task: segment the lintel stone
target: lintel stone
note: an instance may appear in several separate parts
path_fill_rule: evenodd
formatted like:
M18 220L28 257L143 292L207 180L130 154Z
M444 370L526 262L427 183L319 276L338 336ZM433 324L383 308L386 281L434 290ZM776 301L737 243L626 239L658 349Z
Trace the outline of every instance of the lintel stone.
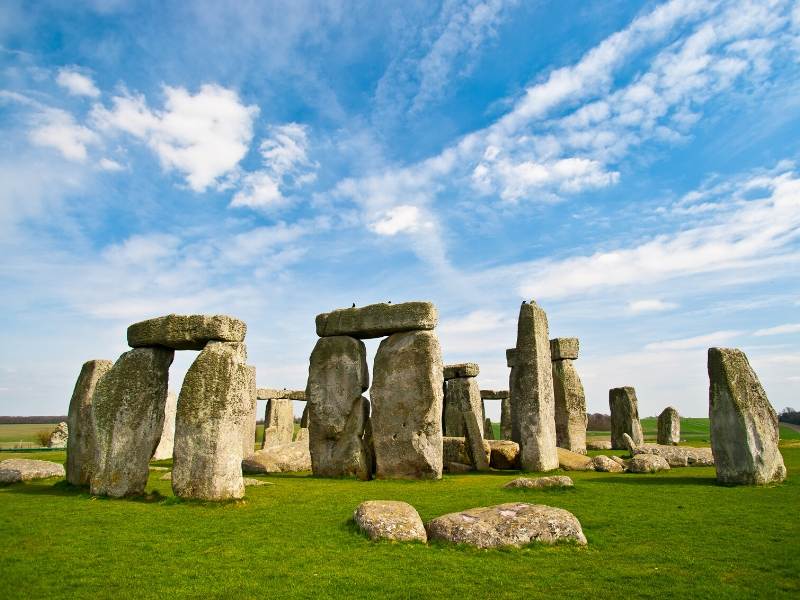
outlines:
M565 338L556 338L550 340L551 358L552 361L569 359L573 360L578 358L579 350L579 339L576 337L567 337Z
M461 364L446 365L444 368L444 379L447 380L468 377L475 377L480 373L479 365L475 363L459 363Z
M285 389L257 388L257 396L259 400L287 399L290 400L305 401L306 397L305 390L293 390Z
M510 394L508 390L480 390L481 398L485 400L490 400L505 399L510 397Z
M243 342L246 334L246 323L236 318L225 315L181 315L172 314L131 324L127 330L128 345L134 348L159 346L179 350L202 350L209 341Z
M382 337L402 332L434 329L438 321L438 313L436 307L430 302L415 301L397 304L381 303L366 306L340 309L317 315L316 320L317 336L324 337L345 335L361 339Z

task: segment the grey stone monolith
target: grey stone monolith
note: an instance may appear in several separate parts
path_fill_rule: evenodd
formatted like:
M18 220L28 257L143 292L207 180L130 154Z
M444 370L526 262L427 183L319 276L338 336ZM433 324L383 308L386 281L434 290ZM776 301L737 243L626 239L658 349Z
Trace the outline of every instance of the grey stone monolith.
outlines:
M243 445L243 458L254 452L256 442L257 420L257 400L258 400L256 379L256 366L248 365L248 413L243 428L242 447ZM292 441L290 436L289 441Z
M391 335L382 341L376 354L374 366L374 381L371 389L372 411L371 421L376 463L377 478L440 479L442 472L442 429L441 425L443 385L443 370L440 345L436 335L430 331L416 331Z
M509 390L510 408L511 430L511 435L510 440L520 443L520 430L519 415L516 409L516 404L514 399L511 395L512 383L515 377L516 373L515 363L516 359L516 348L506 349L507 366L510 368L509 377Z
M741 350L732 348L708 348L709 408L711 446L715 462L717 482L729 485L761 485L785 480L787 472L779 448L779 425L777 416L746 356Z
M658 417L657 422L657 443L664 445L677 445L680 441L680 419L678 411L673 407L669 406L662 411Z
M444 435L452 437L464 437L464 423L460 403L455 399L451 399L448 389L448 382L446 381L444 387L444 408L443 431Z
M243 457L243 433L249 425L253 388L252 371L246 363L247 356L245 343L210 341L199 354L187 372L179 395L177 408L172 485L173 492L179 497L214 501L241 498L244 494L241 465Z
M519 316L516 350L514 361L514 374L510 391L518 415L520 430L520 462L522 470L533 471L545 471L557 469L559 464L556 446L555 407L547 318L545 312L533 301L521 304Z
M582 383L573 362L578 356L578 338L557 338L550 341L555 404L555 415L557 446L577 453L586 454L586 434L587 420L585 394Z
M471 458L471 463L474 468L479 471L489 470L489 462L486 458L483 451L484 423L482 419L482 401L476 378L472 377L461 377L448 380L447 384L448 402L460 405L467 447Z
M96 384L92 404L93 425L96 444L91 485L91 494L119 497L143 493L149 476L149 462L158 444L163 428L168 387L168 372L174 356L174 350L163 348L136 348L123 354Z
M291 442L294 432L293 400L278 398L273 398L267 402L264 421L264 437L262 441L262 449L277 445L282 445Z
M489 418L484 418L484 439L489 440L494 440L495 438L492 423Z
M165 406L165 413L164 422L160 439L157 447L152 457L152 460L164 460L172 458L173 453L175 425L177 402L177 397L173 392L168 392L167 399Z
M511 398L507 397L501 400L501 438L504 440L512 440L512 415Z
M369 402L361 395L369 386L369 375L366 359L366 349L363 341L347 336L320 337L311 353L307 386L309 443L314 474L318 476L336 477L353 476L365 480L370 478L372 469L364 439L365 430L369 416Z
M67 422L68 426L67 458L66 465L66 479L71 485L81 486L90 485L96 444L92 419L92 403L94 391L97 383L113 366L113 362L109 360L90 360L83 364L75 385L70 402Z
M637 446L643 443L643 437L641 425L638 414L638 404L635 389L629 386L625 387L614 388L609 391L609 399L611 426L611 444L614 449L627 449L623 435L627 433Z

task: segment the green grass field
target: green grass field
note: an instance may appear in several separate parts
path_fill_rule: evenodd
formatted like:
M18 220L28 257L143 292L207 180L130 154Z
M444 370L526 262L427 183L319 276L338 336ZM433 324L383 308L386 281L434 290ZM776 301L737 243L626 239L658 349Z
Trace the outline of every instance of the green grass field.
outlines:
M172 496L169 482L159 480L162 472L152 472L145 499L106 500L54 480L0 487L0 528L4 540L0 561L0 597L77 598L137 597L428 598L463 596L472 598L573 597L797 597L800 592L800 524L795 516L800 505L800 442L787 439L781 443L790 478L782 485L759 488L716 486L713 468L683 468L656 475L615 474L570 472L576 489L564 491L503 490L502 485L517 475L512 472L454 475L435 482L329 480L302 474L258 477L275 485L248 488L244 501L219 504L180 501ZM442 545L373 543L355 531L350 520L354 507L367 498L406 500L416 507L424 520L466 508L512 501L541 503L569 509L581 520L589 547L533 545L519 550L480 550ZM64 461L64 452L25 454L26 458Z

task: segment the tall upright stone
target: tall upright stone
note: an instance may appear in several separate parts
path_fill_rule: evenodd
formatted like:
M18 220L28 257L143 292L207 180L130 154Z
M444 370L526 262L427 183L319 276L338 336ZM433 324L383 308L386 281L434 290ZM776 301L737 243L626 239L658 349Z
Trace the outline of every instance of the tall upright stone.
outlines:
M611 424L611 444L613 449L628 449L623 436L626 432L637 446L644 442L641 425L638 414L638 404L635 390L632 386L609 389L609 400Z
M581 381L573 362L578 357L579 343L578 338L557 338L550 341L555 404L555 417L557 446L577 453L586 454L586 434L587 420L585 394Z
M248 413L243 428L242 447L243 445L243 458L253 453L255 449L257 425L257 397L256 370L255 366L248 365ZM289 441L292 441L290 436Z
M311 354L307 387L309 442L314 475L333 477L354 476L365 480L370 478L372 469L369 452L364 439L365 430L369 416L369 402L361 395L369 386L369 374L366 359L366 348L361 340L344 335L319 338Z
M252 386L252 371L246 363L247 356L245 343L212 341L207 343L187 372L178 399L172 479L172 491L179 497L214 501L239 498L245 494L241 466L243 456L243 433L246 429L251 412Z
M513 435L512 431L512 411L511 400L510 396L505 398L501 399L501 438L504 440L511 440Z
M661 445L678 445L680 441L680 419L678 411L674 407L668 406L659 415L657 421L657 443Z
M521 436L520 431L519 413L516 409L516 404L511 392L516 372L515 364L516 360L516 348L506 349L507 366L510 368L509 377L509 394L510 404L511 426L511 436L509 439L518 443L519 445Z
M157 447L152 457L152 460L164 460L172 458L173 453L175 425L177 401L177 397L173 392L168 392L165 407L165 416L161 436Z
M92 414L96 444L91 486L91 494L119 497L143 493L149 476L149 462L158 444L163 428L168 387L168 371L173 359L174 351L170 349L140 347L124 353L97 383L94 393Z
M746 356L741 350L729 348L708 348L709 408L711 444L716 470L716 476L719 483L731 485L759 485L783 481L786 477L786 468L778 447L779 439L778 418Z
M289 399L281 398L273 398L268 400L265 412L264 427L264 437L262 443L262 449L291 442L294 432L294 424L293 401Z
M75 385L69 406L68 419L68 430L66 478L71 485L90 485L96 444L92 419L92 400L96 385L100 378L112 368L113 362L109 360L90 360L83 364Z
M442 429L441 425L443 385L443 371L440 345L436 335L431 331L414 331L394 334L382 341L376 354L374 366L374 381L371 389L372 411L372 428L376 465L376 477L383 478L440 479L442 471Z
M495 438L492 423L488 417L484 419L484 439L489 440L494 440Z
M448 389L448 382L445 382L444 389L444 414L443 431L445 435L452 437L464 437L464 426L462 410L459 402L451 398L451 393Z
M460 406L467 448L471 458L471 463L476 470L481 471L489 470L489 462L486 458L483 449L484 422L482 420L480 391L475 377L460 377L447 380L448 400Z
M510 392L518 415L520 431L520 457L521 469L529 471L546 471L558 468L559 462L556 447L555 408L548 327L546 313L533 301L521 305L519 315L514 373Z

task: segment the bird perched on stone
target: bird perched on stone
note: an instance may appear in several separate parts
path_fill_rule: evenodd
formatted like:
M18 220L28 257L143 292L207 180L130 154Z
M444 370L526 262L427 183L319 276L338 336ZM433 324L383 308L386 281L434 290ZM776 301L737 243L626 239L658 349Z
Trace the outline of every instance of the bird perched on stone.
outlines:
M352 305L353 308L357 305L353 302Z
M524 304L525 306L526 302L523 298L522 303L523 306Z

